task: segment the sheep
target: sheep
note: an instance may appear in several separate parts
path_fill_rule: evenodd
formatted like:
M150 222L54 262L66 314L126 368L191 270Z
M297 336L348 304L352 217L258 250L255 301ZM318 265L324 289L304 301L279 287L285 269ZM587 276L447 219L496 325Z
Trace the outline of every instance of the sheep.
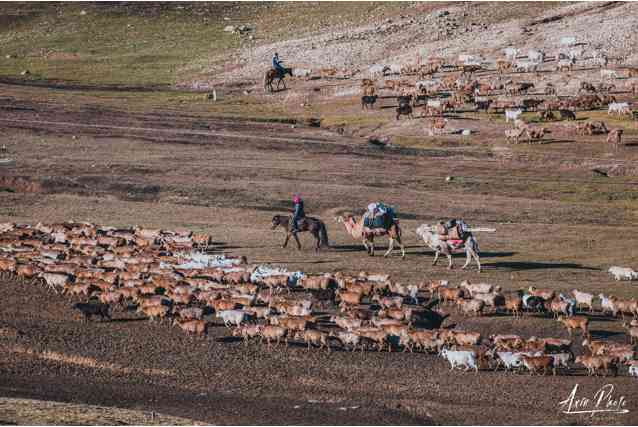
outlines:
M572 331L576 329L581 329L584 336L589 336L588 327L589 319L585 317L574 316L570 318L566 318L562 316L558 316L557 320L564 325L567 329L570 336L572 335Z
M510 120L514 121L523 113L522 109L518 109L516 110L505 110L505 113L506 123L510 121Z
M457 288L439 288L439 294L443 303L450 301L455 301L463 298L464 294L463 289Z
M232 310L221 310L216 313L217 317L223 318L224 325L229 329L231 324L236 326L240 326L242 322L248 318L248 313L243 310L230 309Z
M587 307L589 311L593 311L593 301L594 295L589 293L581 292L575 289L574 288L571 292L574 297L576 300L576 305L577 307L581 305L583 305Z
M58 292L56 288L63 288L70 280L69 275L62 273L56 273L42 272L37 275L46 285L56 293Z
M447 340L456 345L461 346L472 346L479 345L481 341L481 334L478 332L468 332L452 330Z
M615 70L607 69L601 69L600 72L601 79L610 79L614 78L614 79L618 78L618 75L616 71Z
M409 119L413 119L413 110L412 106L408 103L400 103L398 108L397 106L396 111L396 120L398 121L400 116L403 115L407 115Z
M512 47L507 47L509 48L505 48L503 51L505 55L508 60L515 60L518 55L519 51L520 50Z
M623 322L622 326L627 329L627 334L630 342L633 346L634 340L638 340L638 326L631 326L631 324L628 324Z
M608 115L614 114L618 114L620 115L625 114L629 114L630 110L628 102L613 102L608 105Z
M328 342L329 336L327 333L319 331L314 329L309 329L299 334L308 346L307 348L309 351L312 345L318 345L319 349L326 348L329 352L331 351L330 346Z
M606 140L607 144L610 144L617 148L621 145L621 140L623 132L623 129L612 129L609 133Z
M513 128L515 129L506 129L505 132L505 136L508 143L509 143L513 140L516 145L519 141L519 140L524 133L526 131L523 129L519 129Z
M556 71L572 71L573 68L575 64L575 59L562 59L564 60L559 60L556 67Z
M457 304L461 310L465 314L473 314L477 316L481 314L485 306L485 302L477 299L468 300L458 299Z
M183 308L177 309L177 306L173 311L179 315L182 320L201 320L203 315L203 308L193 307Z
M339 327L350 331L353 329L361 327L363 323L361 319L354 319L349 317L337 316L331 316L330 321L335 323Z
M496 364L494 369L495 371L502 365L505 370L511 370L520 368L522 365L522 355L517 352L495 352L496 356Z
M90 320L91 316L99 316L102 320L106 319L111 320L111 314L109 313L110 307L108 304L104 304L100 303L96 304L86 303L77 303L73 305L73 308L79 310L83 314L86 321Z
M471 283L466 280L460 283L460 287L466 289L469 293L472 298L476 293L489 293L494 290L494 286L490 284L484 283Z
M601 301L601 307L603 314L610 313L615 317L618 312L618 308L616 304L615 303L616 299L613 297L605 297L602 293L598 295L598 296Z
M271 341L275 340L275 345L278 346L282 337L286 345L288 344L288 330L285 328L280 326L266 325L261 328L260 334L262 343L265 339L269 348L271 345Z
M638 280L638 272L634 271L633 269L624 267L611 266L608 271L617 281L624 280Z
M148 317L151 322L158 318L161 322L168 314L171 308L163 305L158 305L160 306L140 307L137 310L137 312L142 312Z
M232 334L235 337L243 337L244 345L248 345L248 340L255 337L260 336L264 325L251 324L249 325L242 325L233 329Z
M522 305L522 298L518 296L509 296L505 298L503 306L505 310L510 313L515 317L521 315Z
M450 370L454 370L457 366L461 367L465 367L465 372L473 368L477 374L478 373L478 369L476 353L473 351L454 351L446 349L442 349L440 354L451 364Z
M517 61L519 62L514 63L513 67L516 72L536 72L538 69L539 65L537 62L527 61Z
M539 50L534 49L530 49L529 51L528 49L528 55L527 55L529 60L535 63L540 63L544 62L545 57L545 53Z
M340 301L339 308L344 309L350 306L357 305L361 303L362 294L354 292L347 291L343 292L339 290L336 294Z
M605 376L607 376L609 367L615 368L614 358L607 356L583 356L577 356L575 362L581 364L586 367L589 375L596 375L598 370L602 368L605 372Z
M369 96L362 96L361 101L362 110L369 109L374 109L374 104L375 104L378 97L377 95L373 95Z
M336 337L341 343L342 347L348 346L352 346L352 352L356 351L357 346L360 344L361 338L359 335L353 332L338 331L336 332L330 332L330 336Z
M576 120L576 116L574 112L570 110L564 109L559 109L559 112L561 120L566 120L571 121Z
M187 333L197 335L207 335L207 325L206 321L193 319L191 320L183 320L175 319L173 322L173 326L177 325L178 326Z
M376 346L378 351L382 351L386 344L388 348L388 352L392 352L390 344L387 340L387 333L381 329L358 328L352 332L362 337L369 340L373 342ZM362 350L363 352L363 345Z
M529 371L531 376L542 369L544 375L547 373L547 368L555 366L553 365L554 359L549 356L522 356L521 360L523 364ZM556 372L555 368L553 368L553 373L555 376Z
M382 297L378 295L374 295L372 299L373 302L377 302L382 308L390 308L394 307L400 310L403 302L403 298L399 296L400 297Z
M525 130L525 134L527 135L527 140L529 144L533 141L540 141L548 131L548 129L546 128L537 128L528 126Z

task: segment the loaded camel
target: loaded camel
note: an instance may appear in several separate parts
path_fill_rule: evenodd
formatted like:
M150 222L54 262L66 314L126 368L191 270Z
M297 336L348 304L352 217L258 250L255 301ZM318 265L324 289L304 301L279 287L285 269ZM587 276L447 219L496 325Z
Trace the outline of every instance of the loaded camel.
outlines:
M396 220L390 225L388 229L379 228L371 229L363 225L363 218L356 218L352 215L345 215L335 218L337 223L343 223L347 233L355 239L362 239L362 242L367 252L370 256L374 256L375 247L374 244L374 236L380 236L387 235L389 240L388 250L384 253L384 257L389 256L394 248L395 241L401 250L402 257L405 258L405 248L401 241L401 230Z

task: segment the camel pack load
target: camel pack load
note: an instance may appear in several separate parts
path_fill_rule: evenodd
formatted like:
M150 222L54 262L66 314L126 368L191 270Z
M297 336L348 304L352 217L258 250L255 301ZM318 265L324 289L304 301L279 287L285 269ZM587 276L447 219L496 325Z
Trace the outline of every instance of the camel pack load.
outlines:
M364 226L371 229L382 229L387 230L394 223L396 214L395 215L394 207L385 205L381 203L377 203L377 208L384 213L380 215L375 215L373 218L367 217L364 220Z
M470 232L470 227L461 219L453 219L446 222L439 222L436 227L436 233L440 236L441 240L459 240L463 241L467 237Z

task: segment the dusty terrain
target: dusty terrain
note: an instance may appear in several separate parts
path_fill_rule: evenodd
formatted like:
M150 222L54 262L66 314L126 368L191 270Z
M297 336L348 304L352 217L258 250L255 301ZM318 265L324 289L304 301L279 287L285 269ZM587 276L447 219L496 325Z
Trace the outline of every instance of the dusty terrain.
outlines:
M425 279L478 280L499 284L507 292L534 285L564 291L574 288L626 298L637 297L636 282L615 282L606 271L612 265L636 267L635 237L638 202L637 153L633 143L613 152L597 137L552 140L548 144L510 146L502 141L503 119L485 114L461 113L456 119L481 131L475 136L418 137L420 124L391 124L392 112L381 109L362 120L356 98L321 97L307 110L297 102L318 82L293 81L291 90L268 96L243 95L236 86L228 85L224 101L214 105L203 94L160 90L140 77L140 88L119 87L81 75L75 81L64 78L21 78L4 71L6 77L0 88L0 155L16 162L0 168L0 222L89 221L102 224L172 228L183 227L212 234L219 252L247 256L251 263L270 263L308 272L365 271L390 273L394 279L411 284ZM309 351L296 343L270 350L256 343L244 347L222 326L212 327L207 338L189 338L175 328L150 323L128 311L116 312L112 322L83 323L70 308L72 300L11 279L1 279L0 330L0 397L89 404L159 413L212 424L632 424L638 423L638 387L623 369L617 378L587 377L583 368L553 378L485 371L476 374L450 370L441 358L425 354ZM496 233L477 233L485 271L460 270L460 255L453 270L431 265L432 252L423 248L413 231L419 224L459 216L472 225L496 228ZM333 218L343 212L359 212L374 199L396 206L408 246L407 258L368 257L358 241L353 241ZM303 250L281 249L283 235L270 229L271 215L289 211L292 192L302 193L308 214L325 220L332 248L315 254L308 236L302 236ZM527 337L567 337L567 332L549 317L526 316L522 321L503 316L464 318L454 313L444 324L483 333L517 333ZM628 415L562 415L559 405L577 384L584 397L610 382L627 401ZM593 338L626 342L619 321L595 313L590 317ZM367 143L366 137L380 128L397 142L384 149ZM627 120L616 121L627 130L628 142L635 141L635 124ZM0 424L24 420L0 407ZM323 118L321 128L305 126L308 116ZM593 173L594 167L609 172L609 177ZM604 111L584 113L599 120ZM336 84L356 86L356 80ZM401 126L412 127L402 135Z

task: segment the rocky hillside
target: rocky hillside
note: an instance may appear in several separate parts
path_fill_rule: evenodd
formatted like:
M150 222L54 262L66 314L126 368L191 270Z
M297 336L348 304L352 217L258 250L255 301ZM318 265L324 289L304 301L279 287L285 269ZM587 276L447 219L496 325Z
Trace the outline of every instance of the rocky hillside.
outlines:
M552 55L559 50L561 37L575 36L578 43L593 49L603 49L611 57L628 56L628 63L638 63L638 39L635 35L635 29L638 24L638 4L617 2L601 3L521 3L483 2L479 3L404 3L401 8L387 11L372 11L360 25L344 25L337 21L314 32L292 20L276 34L263 35L259 22L251 24L249 32L236 32L236 37L245 40L242 47L231 54L225 53L226 62L220 63L218 55L211 55L210 62L218 65L208 67L193 79L182 79L181 84L198 88L244 81L258 81L273 54L276 50L289 66L314 69L332 67L366 70L371 64L413 63L419 58L430 56L453 56L461 53L480 54L487 58L500 55L500 50L508 46L523 48L540 48Z

